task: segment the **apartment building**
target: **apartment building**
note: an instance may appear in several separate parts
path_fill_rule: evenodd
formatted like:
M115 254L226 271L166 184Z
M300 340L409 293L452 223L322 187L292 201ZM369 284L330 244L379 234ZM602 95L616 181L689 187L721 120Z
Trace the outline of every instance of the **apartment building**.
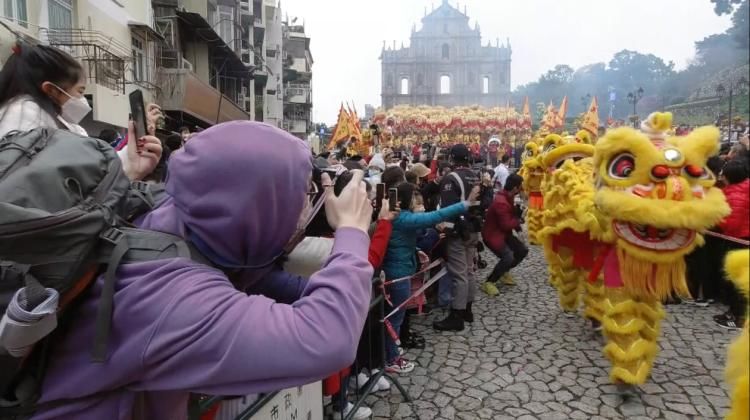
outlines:
M0 0L0 19L13 30L15 34L0 27L0 63L10 54L10 47L15 41L17 36L32 42L41 42L54 45L68 52L81 62L87 74L88 83L86 96L94 110L81 123L93 136L105 128L118 128L126 126L129 113L128 94L134 89L143 89L146 99L153 100L156 89L154 84L155 74L154 58L160 38L152 26L153 11L148 1L100 0Z
M265 92L263 92L265 107L263 121L281 128L283 127L283 94L282 35L283 31L282 24L280 3L275 0L264 0L265 35L264 44L261 52L264 58L263 66L267 73L267 79L265 87Z
M161 104L166 114L166 130L175 131L184 126L196 129L231 120L254 119L288 129L303 138L310 130L311 101L310 88L312 58L309 53L309 38L304 37L304 27L284 25L280 4L270 0L0 0L0 17L15 33L0 28L0 65L10 52L10 47L17 36L56 46L69 52L83 64L88 76L87 96L94 111L81 122L93 136L105 128L126 127L129 111L128 93L141 88L146 99ZM285 82L287 74L292 78L290 83Z
M304 24L296 24L296 18L289 22L285 22L283 29L283 56L284 74L283 78L284 92L284 119L283 128L303 140L313 131L312 118L312 70L313 60L310 48L310 38L306 36Z

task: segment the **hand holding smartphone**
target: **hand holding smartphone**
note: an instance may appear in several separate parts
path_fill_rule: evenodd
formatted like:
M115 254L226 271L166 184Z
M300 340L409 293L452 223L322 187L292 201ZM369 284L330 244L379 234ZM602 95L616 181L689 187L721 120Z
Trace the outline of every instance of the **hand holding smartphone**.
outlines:
M396 188L392 188L390 189L389 190L389 211L397 211L398 209L398 191Z
M146 111L143 98L143 94L141 90L135 90L129 95L131 119L134 123L137 147L138 151L141 151L145 142L141 139L148 134L147 129Z

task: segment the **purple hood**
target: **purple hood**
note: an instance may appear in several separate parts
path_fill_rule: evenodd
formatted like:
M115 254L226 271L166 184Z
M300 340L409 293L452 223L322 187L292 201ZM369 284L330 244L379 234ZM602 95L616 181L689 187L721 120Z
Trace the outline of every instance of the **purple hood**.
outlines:
M182 151L172 155L169 162L169 176L165 185L169 198L140 222L141 227L185 236L191 233L199 238L210 250L206 254L215 254L235 265L252 266L266 266L277 257L294 232L308 189L312 167L311 154L302 141L292 135L266 124L244 121L222 123L203 131L191 138Z

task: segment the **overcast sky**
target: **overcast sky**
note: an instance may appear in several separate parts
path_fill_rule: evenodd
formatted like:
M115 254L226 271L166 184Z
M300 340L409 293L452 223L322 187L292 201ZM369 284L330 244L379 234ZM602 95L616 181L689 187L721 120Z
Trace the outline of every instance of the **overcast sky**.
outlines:
M556 64L568 64L575 68L595 62L608 62L616 51L627 49L653 54L676 63L678 69L684 68L694 52L694 42L712 34L722 32L731 25L729 16L716 17L709 0L463 0L458 3L462 12L466 4L471 27L479 21L483 42L510 39L512 49L511 82L513 87L533 81ZM365 104L380 105L380 65L379 56L383 42L408 45L412 25L416 22L418 30L426 8L438 7L443 0L281 0L283 14L303 20L310 40L313 59L313 99L314 121L334 124L341 101L353 102L362 117Z

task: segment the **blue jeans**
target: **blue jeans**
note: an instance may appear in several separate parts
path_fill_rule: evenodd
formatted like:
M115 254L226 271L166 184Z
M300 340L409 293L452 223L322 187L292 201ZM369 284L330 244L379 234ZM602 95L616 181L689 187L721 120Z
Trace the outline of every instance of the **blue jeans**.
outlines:
M453 282L450 273L446 273L443 277L438 280L438 305L441 307L448 307L452 304L453 288Z
M387 286L387 292L391 301L393 306L386 304L386 315L390 313L394 308L399 306L409 298L411 290L411 285L410 281L404 281ZM397 346L390 334L386 333L385 348L386 346L386 358L389 363L399 357L399 351ZM405 309L402 308L388 319L396 333L397 338L400 333L400 329L404 319Z

